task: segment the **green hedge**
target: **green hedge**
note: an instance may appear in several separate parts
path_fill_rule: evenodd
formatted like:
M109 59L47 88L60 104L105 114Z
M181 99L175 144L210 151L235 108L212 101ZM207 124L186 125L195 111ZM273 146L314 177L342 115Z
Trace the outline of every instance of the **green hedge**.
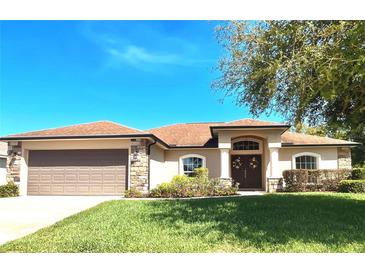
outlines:
M1 198L6 197L14 197L19 196L19 188L16 184L12 183L9 183L5 185L0 185L0 196Z
M365 168L353 168L352 170L352 174L351 178L354 180L360 180L365 179Z
M195 176L191 177L188 177L184 175L180 175L174 176L170 182L166 182L159 185L156 188L152 189L149 195L151 197L173 198L186 197L196 197L217 196L221 196L236 195L238 188L234 186L228 185L223 183L218 179L208 179L208 168L199 168L195 170Z
M339 190L340 192L353 193L365 193L365 180L342 180L340 183Z
M340 181L346 179L350 178L351 174L351 170L345 169L317 169L313 170L305 169L299 169L295 170L286 170L283 172L283 176L285 184L285 191L292 192L299 192L322 191L337 191L339 187Z

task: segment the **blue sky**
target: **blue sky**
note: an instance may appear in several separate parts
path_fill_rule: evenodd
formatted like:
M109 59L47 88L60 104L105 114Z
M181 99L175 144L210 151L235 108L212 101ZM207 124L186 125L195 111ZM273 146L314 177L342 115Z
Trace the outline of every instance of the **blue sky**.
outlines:
M224 94L211 91L211 83L218 75L214 68L223 52L215 39L214 28L218 23L213 21L19 21L2 21L0 27L0 70L0 135L8 134L101 120L110 120L141 129L145 129L182 122L226 121L252 117L246 108L235 106L233 98L227 98L221 103ZM273 115L267 118L264 114L261 118L280 122L280 117Z

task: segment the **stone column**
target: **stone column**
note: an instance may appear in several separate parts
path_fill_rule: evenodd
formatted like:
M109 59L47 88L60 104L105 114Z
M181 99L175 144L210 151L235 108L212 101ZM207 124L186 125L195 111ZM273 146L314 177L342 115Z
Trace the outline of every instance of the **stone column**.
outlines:
M350 169L352 168L351 153L351 149L349 148L344 147L342 148L338 148L338 168L341 169Z
M132 141L131 145L130 156L130 181L129 188L135 188L143 192L148 192L148 159L147 150L148 140L140 140Z

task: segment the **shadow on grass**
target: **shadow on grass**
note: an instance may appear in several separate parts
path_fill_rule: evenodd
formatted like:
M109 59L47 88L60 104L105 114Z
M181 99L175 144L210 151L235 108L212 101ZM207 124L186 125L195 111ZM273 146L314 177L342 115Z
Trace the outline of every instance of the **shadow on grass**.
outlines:
M151 221L166 223L178 230L182 223L193 225L197 224L195 235L203 237L214 230L223 237L231 238L238 245L244 242L262 251L285 251L285 245L296 243L301 243L294 250L306 252L305 244L318 245L319 251L346 252L345 246L356 245L357 252L365 252L365 200L355 199L348 196L322 194L304 195L297 195L275 194L271 195L215 199L170 201L165 201L163 207L156 203L151 203L151 207L155 206L157 210L152 210ZM206 229L200 229L199 224Z

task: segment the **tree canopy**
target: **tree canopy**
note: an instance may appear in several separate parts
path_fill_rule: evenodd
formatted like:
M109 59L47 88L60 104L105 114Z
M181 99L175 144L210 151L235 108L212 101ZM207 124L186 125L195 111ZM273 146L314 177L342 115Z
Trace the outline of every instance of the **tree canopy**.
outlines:
M220 59L218 68L222 76L213 83L214 88L225 92L226 96L235 96L237 105L247 105L254 117L264 113L269 114L273 111L281 114L288 121L294 124L297 130L301 131L303 125L325 127L329 136L335 137L340 135L356 141L365 141L365 21L260 21L256 22L238 21L232 21L217 27L217 37L219 42L224 48L226 54ZM364 146L362 152L358 161L365 161Z

